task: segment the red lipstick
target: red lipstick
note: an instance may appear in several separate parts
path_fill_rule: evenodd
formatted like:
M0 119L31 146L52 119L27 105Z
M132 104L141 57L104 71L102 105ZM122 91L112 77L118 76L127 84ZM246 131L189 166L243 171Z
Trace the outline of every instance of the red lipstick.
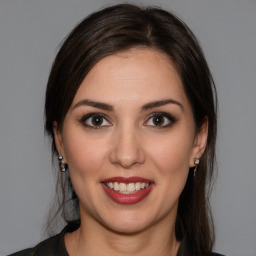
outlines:
M122 204L133 204L137 203L141 201L146 197L148 196L151 191L153 187L153 181L148 179L146 179L139 177L127 177L129 178L121 177L113 177L106 179L101 182L103 188L106 193L111 199L117 203ZM108 186L107 185L108 182L113 182L124 183L126 184L139 182L142 183L147 183L150 184L146 187L132 193L125 194L118 191L116 191Z

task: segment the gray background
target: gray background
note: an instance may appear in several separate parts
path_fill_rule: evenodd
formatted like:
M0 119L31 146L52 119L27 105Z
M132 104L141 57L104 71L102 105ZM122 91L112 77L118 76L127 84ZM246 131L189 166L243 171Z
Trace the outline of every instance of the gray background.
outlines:
M75 24L91 12L105 5L123 1L85 0L0 0L0 171L0 254L6 254L33 245L42 239L42 229L48 207L54 193L54 184L51 164L49 144L44 136L43 125L43 115L44 93L50 67L58 45ZM219 174L211 200L216 224L216 251L232 256L256 256L256 250L256 146L256 32L256 0L251 0L158 0L153 1L140 1L140 3L154 4L173 11L189 25L199 39L204 50L217 85L219 97L220 117L218 144L218 158Z

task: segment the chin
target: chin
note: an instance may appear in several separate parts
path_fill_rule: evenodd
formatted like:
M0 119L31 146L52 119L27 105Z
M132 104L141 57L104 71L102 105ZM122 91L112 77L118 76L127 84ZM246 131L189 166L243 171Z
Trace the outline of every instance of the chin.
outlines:
M133 235L137 233L139 233L147 229L147 226L136 224L134 224L120 225L116 223L117 224L111 224L113 225L106 227L110 230L115 233L117 233L125 235Z
M145 230L150 227L153 222L153 221L146 218L145 217L145 213L144 216L140 216L137 214L130 214L130 215L126 213L125 216L121 214L118 214L118 216L111 216L113 217L109 220L104 221L104 226L108 229L116 233L131 234L139 233Z

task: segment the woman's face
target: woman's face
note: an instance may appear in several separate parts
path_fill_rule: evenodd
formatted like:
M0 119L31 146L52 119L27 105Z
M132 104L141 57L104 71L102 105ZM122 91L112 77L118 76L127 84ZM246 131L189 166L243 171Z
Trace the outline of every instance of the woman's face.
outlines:
M80 201L80 211L82 220L119 232L136 232L165 223L170 225L175 223L179 197L185 185L190 167L194 166L194 158L202 155L205 146L207 134L207 125L196 135L192 111L188 100L184 92L181 80L170 60L162 53L149 49L133 49L128 51L103 58L91 70L83 81L64 120L63 127L60 132L55 124L55 136L58 150L68 164L72 183Z

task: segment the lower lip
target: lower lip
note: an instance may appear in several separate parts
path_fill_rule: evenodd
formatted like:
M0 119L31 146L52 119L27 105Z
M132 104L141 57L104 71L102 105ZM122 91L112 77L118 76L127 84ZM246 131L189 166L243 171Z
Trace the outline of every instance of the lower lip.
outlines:
M123 194L116 191L110 188L103 183L102 182L102 186L107 195L114 201L120 204L135 204L141 201L148 196L151 190L152 190L153 184L150 184L147 188L143 189L140 190L132 194Z

